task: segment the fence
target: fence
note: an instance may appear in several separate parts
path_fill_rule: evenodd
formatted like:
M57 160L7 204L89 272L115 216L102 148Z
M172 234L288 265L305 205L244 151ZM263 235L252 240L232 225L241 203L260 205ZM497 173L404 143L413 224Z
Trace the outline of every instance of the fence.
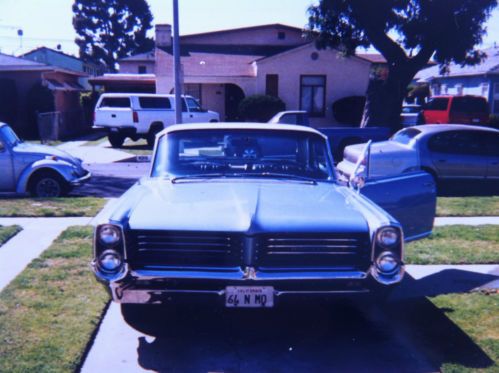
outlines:
M82 111L71 111L63 112L57 111L55 112L37 113L37 122L40 139L44 142L47 141L57 141L84 132L86 128L83 124Z

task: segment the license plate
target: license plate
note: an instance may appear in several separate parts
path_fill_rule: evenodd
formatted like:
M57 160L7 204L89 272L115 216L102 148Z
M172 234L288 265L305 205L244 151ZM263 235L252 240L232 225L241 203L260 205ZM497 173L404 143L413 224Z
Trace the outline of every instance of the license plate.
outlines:
M258 308L266 307L267 308L273 307L274 303L274 288L269 286L257 287L238 287L230 286L226 287L225 296L225 303L226 307L241 308L247 307Z

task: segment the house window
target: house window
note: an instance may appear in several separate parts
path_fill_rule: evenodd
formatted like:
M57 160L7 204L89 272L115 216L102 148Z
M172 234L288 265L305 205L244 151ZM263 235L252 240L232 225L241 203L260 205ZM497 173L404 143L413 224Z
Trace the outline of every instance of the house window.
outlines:
M441 88L440 84L433 84L432 87L432 95L437 96L435 95L440 95L441 93Z
M267 74L266 77L266 95L275 96L273 97L278 97L278 75L276 74Z
M189 83L184 85L183 94L188 95L192 96L201 102L202 98L202 93L201 84L195 84Z
M321 117L325 115L325 95L326 77L323 75L308 75L300 77L300 110L304 110L308 112L310 116Z
M286 35L284 31L279 31L277 36L279 40L284 40L286 37Z
M147 67L143 65L139 65L138 68L138 73L141 74L146 74L147 72Z

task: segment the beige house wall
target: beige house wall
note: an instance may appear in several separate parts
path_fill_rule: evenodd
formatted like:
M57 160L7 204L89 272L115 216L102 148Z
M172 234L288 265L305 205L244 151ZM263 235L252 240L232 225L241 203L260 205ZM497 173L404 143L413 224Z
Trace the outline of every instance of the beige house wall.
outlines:
M278 95L286 104L287 110L298 110L300 106L300 76L305 75L326 75L325 117L320 118L311 118L311 124L317 127L337 124L332 114L332 102L347 96L357 95L361 96L365 95L369 79L370 63L359 58L353 57L344 57L334 50L318 50L310 43L309 45L265 59L258 61L257 86L258 93L266 93L266 74L275 74L279 75L278 88ZM315 61L311 57L312 53L317 53L318 57Z
M154 74L155 72L155 62L153 61L121 61L119 65L119 72L121 73L132 74L138 74L139 72L139 66L146 66L147 71L145 72L148 74Z

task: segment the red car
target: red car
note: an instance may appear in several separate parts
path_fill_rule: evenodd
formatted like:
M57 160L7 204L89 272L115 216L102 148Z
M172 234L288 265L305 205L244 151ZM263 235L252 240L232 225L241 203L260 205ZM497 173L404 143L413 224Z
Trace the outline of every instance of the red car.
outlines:
M422 112L424 123L431 124L487 124L489 119L489 109L486 98L479 96L464 95L466 96L438 96L432 97L424 107Z

